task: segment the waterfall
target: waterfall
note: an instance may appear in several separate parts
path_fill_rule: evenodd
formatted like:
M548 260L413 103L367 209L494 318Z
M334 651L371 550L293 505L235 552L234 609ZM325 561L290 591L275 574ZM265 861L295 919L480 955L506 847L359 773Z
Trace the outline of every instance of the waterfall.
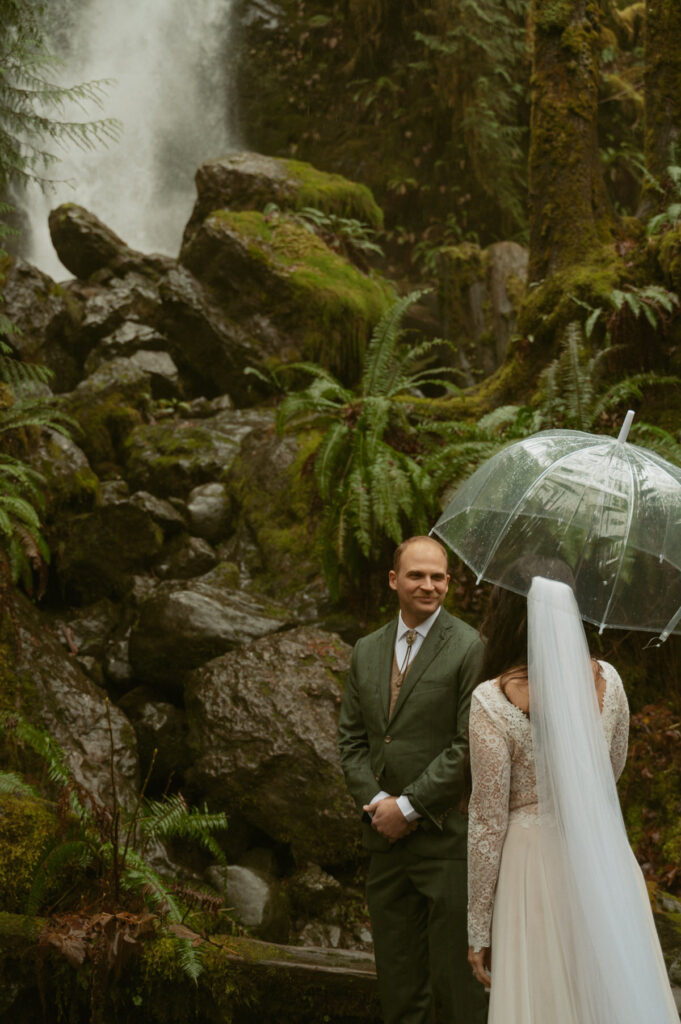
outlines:
M32 185L27 196L27 213L30 223L27 255L31 262L59 279L66 275L52 246L47 225L48 211L63 202L78 203L97 215L134 249L176 255L195 198L193 175L201 161L236 149L237 143L230 102L232 69L230 34L232 0L83 0L78 4L66 3L56 19L53 50L64 61L60 81L67 85L104 78L113 80L107 90L102 111L88 110L88 117L116 117L122 124L120 141L91 150L57 150L60 160L52 175L65 180L45 195ZM65 116L83 120L83 111L76 107Z

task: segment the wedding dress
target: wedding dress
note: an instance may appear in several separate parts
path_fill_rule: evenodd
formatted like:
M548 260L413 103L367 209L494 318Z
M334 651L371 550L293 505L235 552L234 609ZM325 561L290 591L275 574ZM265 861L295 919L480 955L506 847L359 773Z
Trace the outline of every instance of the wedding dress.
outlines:
M470 748L473 788L469 811L469 944L477 950L491 945L492 955L489 1024L678 1024L679 1018L667 977L642 874L627 842L614 784L626 761L629 717L627 700L619 674L610 664L599 662L605 685L600 715L585 638L580 650L584 707L571 711L565 696L573 681L574 662L563 679L557 662L572 661L575 643L580 648L583 628L575 607L569 607L570 622L541 620L534 628L541 637L543 666L534 661L530 642L530 718L506 697L496 680L486 681L473 692L470 717ZM596 753L574 742L574 714L579 720L586 717L597 734L591 737ZM558 708L556 735L543 714L551 699ZM570 642L570 656L551 647L551 627L555 627L556 645ZM563 748L557 765L546 760L550 745ZM549 674L558 680L556 694L541 688ZM600 756L599 743L607 763L601 772L589 762ZM552 774L560 770L560 757L568 777L563 784ZM574 764L575 756L586 762L586 777L579 777L584 765ZM588 740L589 727L581 727ZM547 615L545 602L539 614Z

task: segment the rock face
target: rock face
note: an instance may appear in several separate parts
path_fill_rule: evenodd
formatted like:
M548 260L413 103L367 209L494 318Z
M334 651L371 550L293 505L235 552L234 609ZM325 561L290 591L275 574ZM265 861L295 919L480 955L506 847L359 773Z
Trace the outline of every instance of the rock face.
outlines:
M343 246L306 228L295 212L308 204L331 217L354 217L376 228L382 217L366 188L301 164L244 154L206 164L197 176L198 200L179 260L136 252L87 211L70 203L52 212L51 233L61 259L76 278L57 284L19 259L11 262L3 283L4 311L23 329L9 339L17 356L52 367L57 407L75 422L71 439L46 431L31 439L30 462L45 477L45 530L52 557L41 611L20 598L21 657L4 643L0 620L0 710L17 708L48 728L64 749L77 781L103 802L112 804L112 765L119 800L132 807L148 774L148 796L185 790L189 801L227 812L230 825L221 843L231 863L225 877L213 877L248 928L279 942L302 934L331 946L369 948L349 920L356 901L328 871L357 864L359 831L354 807L345 789L336 752L337 712L350 649L337 637L313 625L328 612L329 600L316 554L320 515L310 463L320 436L310 431L280 436L274 426L280 364L310 355L351 379L373 326L392 299L392 285L341 256ZM181 851L154 851L158 867L195 885L208 865ZM0 745L0 768L22 769L22 760ZM317 932L305 927L322 914Z
M140 681L170 689L180 687L186 673L240 643L278 631L291 623L286 608L274 605L265 605L235 586L233 575L229 568L218 565L214 570L204 576L186 583L169 582L161 584L141 606L138 621L131 635L130 656L135 676Z
M119 800L131 806L136 796L140 781L135 737L129 721L118 707L106 703L106 694L85 675L73 657L68 655L55 635L46 627L39 614L26 599L19 598L17 607L20 629L21 648L14 672L14 685L18 686L17 703L25 715L49 731L62 748L75 779L103 803L110 804L112 796L111 779L113 770Z
M357 815L342 778L336 744L337 713L342 691L341 678L349 666L350 648L336 636L311 627L303 627L245 645L197 669L187 680L185 692L191 744L197 755L188 777L192 784L220 805L237 806L248 820L278 841L289 844L297 858L325 864L343 863L355 855L358 836Z

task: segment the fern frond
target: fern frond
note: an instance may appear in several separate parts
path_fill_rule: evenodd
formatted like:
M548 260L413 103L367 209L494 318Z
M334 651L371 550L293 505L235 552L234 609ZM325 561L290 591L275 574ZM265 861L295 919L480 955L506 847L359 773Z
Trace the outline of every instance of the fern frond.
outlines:
M361 381L361 391L364 396L375 394L385 390L385 381L389 372L395 348L401 333L401 324L406 310L422 296L423 291L417 290L394 302L383 315L374 329L365 356L365 363Z
M174 837L190 839L201 845L219 861L224 862L224 853L211 834L213 831L226 829L228 824L226 815L222 812L212 813L188 806L180 794L172 794L159 801L144 801L145 814L140 820L140 830L145 837L163 839Z
M0 771L0 794L9 795L17 795L39 797L38 791L15 772L9 771Z

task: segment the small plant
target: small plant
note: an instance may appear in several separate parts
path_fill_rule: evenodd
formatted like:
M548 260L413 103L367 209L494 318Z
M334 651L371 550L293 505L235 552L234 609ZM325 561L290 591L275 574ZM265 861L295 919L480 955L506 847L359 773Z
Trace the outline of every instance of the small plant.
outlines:
M263 215L271 219L286 216L291 217L310 231L319 234L330 248L335 250L354 262L362 269L366 269L366 256L371 253L383 257L383 250L375 240L376 232L368 225L354 218L347 218L326 212L314 207L303 207L294 211L288 211L284 214L276 203L269 203L264 208Z
M653 183L657 192L670 199L665 209L651 217L646 224L646 232L650 236L672 229L681 221L681 167L674 162L666 168L666 176L670 186L666 192L658 182ZM648 181L654 180L648 175Z
M121 928L129 928L132 914L145 924L153 917L156 926L175 940L180 968L195 981L201 972L201 950L192 942L196 936L183 926L188 912L172 885L164 880L147 860L153 843L174 837L191 840L206 849L216 861L225 864L225 857L213 834L228 827L225 814L189 807L180 794L168 795L157 801L145 797L151 766L133 808L126 808L119 802L113 764L113 736L108 702L107 705L111 751L112 806L106 806L74 779L58 744L50 735L16 714L0 714L0 730L37 753L46 766L49 781L58 790L62 832L47 849L36 871L26 903L26 913L36 914L74 899L75 893L64 880L67 867L80 881L87 880L87 913L75 916L83 933L99 939L102 914L120 920ZM15 773L0 772L0 793L40 794ZM59 920L51 929L49 942L58 947L61 924ZM119 940L117 925L109 925L111 942ZM69 935L67 919L64 943Z
M674 376L662 376L652 372L625 377L605 389L599 388L600 371L603 363L614 350L612 346L590 356L584 350L581 324L575 321L567 326L559 355L543 372L540 382L542 395L538 411L538 421L542 427L557 426L588 431L624 404L643 398L643 390L648 388L681 385L681 379ZM663 430L639 422L632 430L631 438L646 435L660 452L675 460L677 446L672 436Z

